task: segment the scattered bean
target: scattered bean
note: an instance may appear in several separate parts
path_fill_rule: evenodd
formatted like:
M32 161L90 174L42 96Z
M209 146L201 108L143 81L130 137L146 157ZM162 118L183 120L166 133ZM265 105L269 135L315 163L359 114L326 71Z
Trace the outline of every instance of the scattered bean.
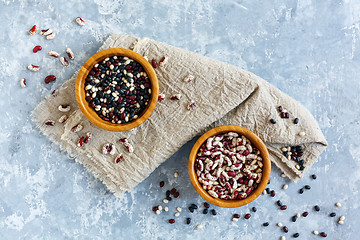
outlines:
M83 129L83 125L79 124L77 124L71 128L71 131L76 133L77 132L81 131Z
M48 54L50 56L57 58L59 57L59 54L55 51L49 51Z
M54 31L52 29L48 28L49 29L45 29L40 31L40 35L42 35L46 36L52 33Z
M67 66L69 65L69 63L65 57L60 57L60 63L61 61L62 65Z
M33 48L33 52L36 53L41 50L42 50L42 47L39 45L38 45Z
M68 118L68 116L67 115L63 115L59 118L58 122L59 120L59 123L64 123Z
M20 81L20 86L23 88L27 87L26 86L26 79L24 78L23 77Z
M314 208L315 211L320 211L320 207L317 205L315 205Z
M34 71L35 72L40 70L40 67L32 64L31 64L27 67L30 71Z
M85 21L80 17L77 17L75 20L78 25L83 26L85 25Z
M29 30L29 34L32 35L34 35L35 34L37 30L37 26L35 25Z
M175 94L171 96L170 99L173 100L180 100L181 96L181 94Z
M46 37L47 40L51 40L51 39L55 38L56 35L55 32L53 32L48 35Z
M75 56L74 55L74 54L70 48L67 48L66 50L67 56L68 54L69 59L73 60Z
M166 64L168 60L168 56L162 56L164 57L160 60L159 65L160 67L165 65Z

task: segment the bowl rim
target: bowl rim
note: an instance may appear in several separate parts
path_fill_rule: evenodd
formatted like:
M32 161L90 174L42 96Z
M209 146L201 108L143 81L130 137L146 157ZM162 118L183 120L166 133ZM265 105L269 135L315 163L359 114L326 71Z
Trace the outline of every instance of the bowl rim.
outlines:
M256 134L249 130L243 127L235 125L223 125L212 129L203 134L196 142L193 147L190 153L188 164L188 169L191 182L193 186L200 196L205 200L212 204L220 207L229 208L234 208L243 206L248 204L257 198L264 190L267 184L270 177L271 169L271 164L270 160L269 153L264 143ZM217 199L212 197L204 190L199 182L198 183L196 172L194 166L197 154L202 144L210 137L221 134L228 132L236 132L243 135L247 138L258 148L263 159L263 172L262 179L257 188L247 198L240 200L227 200Z
M110 48L98 52L89 58L83 65L80 69L76 79L75 90L76 99L79 107L82 112L91 123L100 128L105 130L112 131L126 131L136 127L143 123L151 115L154 110L157 103L159 86L157 77L154 69L148 61L143 57L139 54L131 50L122 48ZM122 56L130 58L140 63L147 74L150 80L151 88L151 95L149 103L140 116L135 120L128 123L121 124L117 124L106 121L101 119L96 113L88 104L85 98L85 90L84 86L86 77L95 64L101 61L106 58L113 56Z

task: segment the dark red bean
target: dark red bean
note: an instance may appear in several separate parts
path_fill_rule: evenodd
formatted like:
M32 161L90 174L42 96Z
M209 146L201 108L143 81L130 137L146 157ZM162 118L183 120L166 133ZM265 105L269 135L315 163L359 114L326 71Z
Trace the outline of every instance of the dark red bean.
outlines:
M325 232L321 232L320 235L322 237L327 237L327 234Z
M205 204L203 204L205 208L209 208L210 207L209 203L205 202L203 203Z
M248 213L246 214L245 214L244 218L247 219L249 219L251 216L252 215Z
M176 190L174 187L172 190L171 188L170 194L173 195L175 194Z
M284 225L283 230L286 234L288 232L288 228L285 226Z
M279 106L278 109L281 113L283 109L282 106Z
M270 193L271 197L274 197L275 195L275 191L273 189Z
M169 219L169 223L171 224L175 223L175 219Z
M287 208L287 206L285 205L283 205L279 208L282 210L286 210Z
M156 212L158 210L158 206L156 206L152 208L152 211Z
M235 214L234 213L233 218L240 218L240 215L239 214Z
M308 212L304 212L302 215L303 217L307 217L308 216Z
M161 181L160 183L160 187L163 187L165 183L163 182L165 181Z
M153 67L156 68L157 68L157 64L155 59L151 59L153 60L151 62Z
M174 197L174 198L178 198L179 196L179 192L175 192Z

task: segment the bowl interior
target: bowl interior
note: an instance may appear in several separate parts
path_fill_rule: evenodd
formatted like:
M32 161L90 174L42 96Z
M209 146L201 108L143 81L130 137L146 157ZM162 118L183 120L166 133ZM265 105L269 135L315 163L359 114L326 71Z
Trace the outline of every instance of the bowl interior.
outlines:
M231 208L239 207L247 204L251 202L257 198L264 190L267 184L270 177L271 165L268 151L265 145L259 137L249 130L245 128L239 126L233 125L224 125L212 129L207 132L200 137L194 145L190 154L188 165L189 173L191 181L195 189L199 194L203 198L207 201L212 204L220 207ZM202 187L198 180L194 166L197 154L202 144L210 137L224 133L232 131L239 133L249 139L256 148L260 150L260 153L263 159L263 164L262 179L258 186L247 198L240 200L227 200L217 199L210 196Z
M79 107L88 120L92 123L100 128L111 131L126 131L136 127L143 123L150 116L154 109L156 105L158 97L158 80L155 72L153 68L149 62L143 57L137 53L128 49L118 48L111 48L99 52L95 54L87 60L81 68L78 74L76 82L75 91L76 97ZM97 114L94 109L91 108L85 98L85 80L93 66L104 59L113 56L121 56L128 57L140 63L150 79L151 91L150 101L139 117L135 120L127 123L121 124L117 124L106 121L100 118Z

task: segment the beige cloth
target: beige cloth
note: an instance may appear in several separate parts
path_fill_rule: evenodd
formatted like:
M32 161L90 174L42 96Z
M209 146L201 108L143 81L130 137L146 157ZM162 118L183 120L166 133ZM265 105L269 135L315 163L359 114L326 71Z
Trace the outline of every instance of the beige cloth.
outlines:
M114 34L108 38L99 50L116 47L129 48L148 58L160 60L165 54L170 58L165 66L156 68L159 83L160 93L166 94L166 99L158 103L151 117L137 128L126 132L110 132L99 129L88 121L79 109L76 102L74 91L77 73L62 85L56 97L50 95L33 110L33 119L42 132L71 156L84 165L95 177L100 179L115 196L120 197L125 191L129 191L142 181L162 163L175 153L179 148L194 137L215 125L232 124L243 126L253 131L265 142L269 149L272 161L291 179L295 181L303 176L326 147L327 142L313 117L302 105L262 79L251 73L234 66L205 57L194 53L145 38L138 38L130 36ZM298 171L295 167L295 161L286 159L282 154L280 147L302 145L304 149L305 171ZM124 161L119 164L114 164L114 156L102 155L102 146L109 142L116 146L117 153L124 153ZM57 110L60 104L71 104L70 118L63 124L56 121L64 114ZM78 136L83 136L87 132L91 132L93 136L92 140L81 148L77 147ZM126 136L135 148L134 153L128 153L122 144L118 140ZM280 104L290 112L290 119L281 119L277 108ZM84 124L84 129L77 133L72 132L70 128L79 123ZM196 102L196 108L192 111L188 111L186 107L192 99ZM177 92L182 95L180 101L172 101L168 98ZM182 81L189 74L195 75L195 81L188 83ZM42 124L49 119L55 120L56 124L52 127ZM293 124L293 117L297 117L301 120L298 125ZM299 131L303 131L307 134L302 137L298 136ZM269 123L270 118L276 119L276 124Z

